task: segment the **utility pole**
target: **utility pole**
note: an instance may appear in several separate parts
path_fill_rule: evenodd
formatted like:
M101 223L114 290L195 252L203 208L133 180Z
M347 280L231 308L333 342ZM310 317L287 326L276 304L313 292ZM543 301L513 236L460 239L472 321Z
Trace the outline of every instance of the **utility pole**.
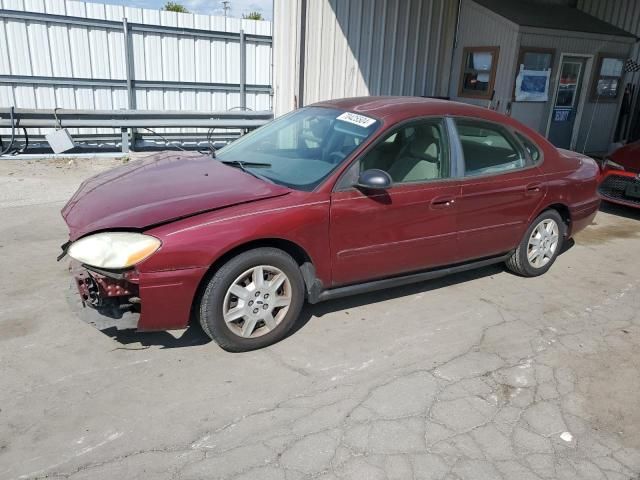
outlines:
M225 19L225 32L227 29L227 21L228 13L231 7L230 6L230 0L223 0L221 2L223 6L224 15Z

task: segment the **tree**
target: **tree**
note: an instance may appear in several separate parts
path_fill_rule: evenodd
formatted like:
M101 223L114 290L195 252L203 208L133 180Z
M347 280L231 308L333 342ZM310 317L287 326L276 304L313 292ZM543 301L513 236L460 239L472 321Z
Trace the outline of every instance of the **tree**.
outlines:
M244 19L257 20L263 20L263 17L261 13L257 11L253 11L246 14L243 14L242 18Z
M188 9L180 3L172 1L169 1L164 5L163 10L181 13L189 13Z

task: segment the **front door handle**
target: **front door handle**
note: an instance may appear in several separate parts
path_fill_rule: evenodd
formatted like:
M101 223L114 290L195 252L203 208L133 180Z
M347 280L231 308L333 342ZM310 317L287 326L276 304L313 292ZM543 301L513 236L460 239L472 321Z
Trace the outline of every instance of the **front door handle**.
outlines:
M539 182L534 182L529 184L528 184L525 189L527 194L535 194L540 192L542 188L542 184Z
M445 208L452 207L455 203L455 198L452 196L440 196L432 199L431 203L431 207L434 208Z

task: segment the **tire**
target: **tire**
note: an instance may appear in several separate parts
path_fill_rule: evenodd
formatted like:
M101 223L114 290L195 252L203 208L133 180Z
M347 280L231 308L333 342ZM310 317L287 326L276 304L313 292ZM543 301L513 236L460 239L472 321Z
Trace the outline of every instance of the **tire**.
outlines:
M507 268L516 274L527 277L534 277L546 273L553 264L562 248L566 231L566 226L560 214L555 210L546 210L535 219L526 231L520 243L512 255L506 262ZM553 241L553 235L547 237L548 243L542 245L549 245L538 249L540 254L536 256L530 261L529 256L534 254L535 245L530 245L530 241L533 241L532 234L542 225L550 225L552 221L557 228L557 241L555 248L551 248ZM543 234L548 235L548 230L546 227Z
M231 352L243 352L263 348L284 338L296 321L303 306L305 297L304 282L298 265L292 257L283 251L275 248L265 247L244 252L231 259L216 271L207 283L200 300L199 321L204 331L222 348Z

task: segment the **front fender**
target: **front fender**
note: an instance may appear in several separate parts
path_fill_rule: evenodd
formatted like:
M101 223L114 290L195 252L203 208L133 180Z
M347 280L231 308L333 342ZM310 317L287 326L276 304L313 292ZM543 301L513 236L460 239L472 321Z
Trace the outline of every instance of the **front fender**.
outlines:
M329 246L329 195L301 192L294 194L257 203L237 206L220 211L199 215L148 230L147 233L155 236L162 241L162 246L157 252L137 267L142 272L154 272L192 268L209 267L225 254L245 244L266 239L282 239L296 244L308 254L315 266L318 277L324 282L329 282L331 276Z

